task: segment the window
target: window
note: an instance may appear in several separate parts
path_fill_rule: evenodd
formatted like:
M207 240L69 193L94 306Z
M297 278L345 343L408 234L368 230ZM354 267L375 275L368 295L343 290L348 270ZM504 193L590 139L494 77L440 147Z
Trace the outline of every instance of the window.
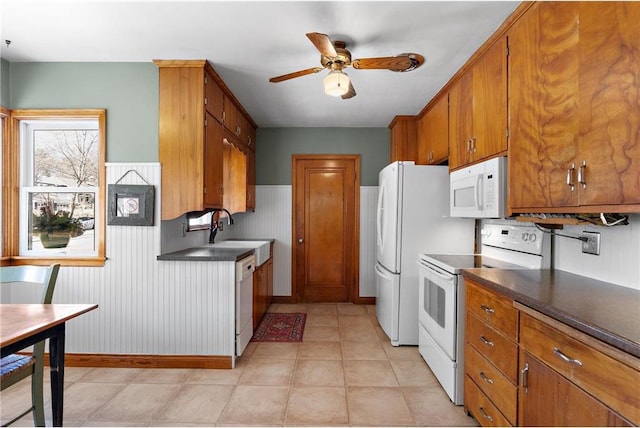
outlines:
M18 253L19 257L35 257L47 259L83 259L92 258L104 260L104 179L105 127L103 110L54 111L36 110L13 111L12 117L16 119L19 145L19 200L18 227L19 232Z

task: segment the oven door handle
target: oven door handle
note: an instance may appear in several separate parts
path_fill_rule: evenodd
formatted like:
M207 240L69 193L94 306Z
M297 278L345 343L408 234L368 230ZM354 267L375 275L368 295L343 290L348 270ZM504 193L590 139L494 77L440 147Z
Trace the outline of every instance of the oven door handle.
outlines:
M418 261L417 264L421 267L422 267L431 272L432 272L441 278L448 281L451 281L454 275L451 274L443 271L433 266L427 265L422 262L423 261Z

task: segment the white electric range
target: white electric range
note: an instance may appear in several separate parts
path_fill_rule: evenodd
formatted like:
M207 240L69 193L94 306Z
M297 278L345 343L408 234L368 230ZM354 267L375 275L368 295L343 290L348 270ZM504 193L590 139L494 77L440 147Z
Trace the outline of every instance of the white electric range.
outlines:
M483 224L481 232L481 254L420 254L418 259L419 271L419 351L443 387L453 403L457 405L463 405L465 296L464 279L460 273L461 269L485 267L503 269L540 269L549 267L550 259L550 247L549 236L529 223L500 224Z

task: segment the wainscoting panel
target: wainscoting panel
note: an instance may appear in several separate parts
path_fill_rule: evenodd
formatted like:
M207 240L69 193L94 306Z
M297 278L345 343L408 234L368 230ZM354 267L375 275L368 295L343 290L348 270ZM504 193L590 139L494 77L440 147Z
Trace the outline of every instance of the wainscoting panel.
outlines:
M236 221L234 232L235 237L240 238L275 239L274 250L274 296L291 296L291 265L292 249L291 245L292 211L292 187L288 185L275 185L271 186L256 186L256 211L235 215Z
M374 270L376 262L376 245L375 241L376 237L376 216L378 189L378 186L361 186L360 191L360 196L361 200L360 205L360 282L360 297L375 297L376 293Z
M160 165L156 163L125 164L109 163L107 167L107 183L114 183L130 169L134 169L147 181L155 186L155 225L150 227L106 226L106 252L108 259L104 267L61 267L54 299L54 303L98 303L98 309L68 323L66 350L71 353L103 354L190 355L232 355L234 346L234 284L235 268L233 262L210 263L200 262L156 261L160 249ZM146 184L134 173L129 173L119 184Z
M119 226L106 226L106 252L108 259L104 267L63 267L60 272L54 298L54 303L96 303L100 308L68 323L66 349L68 353L107 355L112 359L119 355L232 356L234 351L234 262L199 262L157 261L156 257L160 252L160 165L156 163L108 163L107 168L107 183L114 183L130 169L135 169L147 181L155 186L155 225L147 227ZM229 228L235 238L275 238L274 255L274 295L279 296L291 296L291 186L256 186L256 212L233 215L237 223ZM377 187L361 187L360 297L375 296L372 274L375 262L375 205L377 197ZM119 183L124 184L145 184L136 174L130 173Z

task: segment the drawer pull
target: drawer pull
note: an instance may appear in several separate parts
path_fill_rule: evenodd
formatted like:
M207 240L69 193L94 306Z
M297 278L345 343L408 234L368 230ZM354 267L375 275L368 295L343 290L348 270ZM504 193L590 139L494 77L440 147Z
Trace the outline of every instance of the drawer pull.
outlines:
M481 342L491 347L495 346L494 345L494 343L483 336L481 334L480 338Z
M493 314L495 313L495 309L486 306L486 305L482 305L480 306L482 310L489 314Z
M479 410L482 416L486 419L492 422L493 422L493 417L490 416L484 411L483 407L479 407Z
M484 373L485 372L480 372L479 375L482 379L484 381L490 384L492 384L495 382L492 379L487 377Z
M584 365L583 364L580 360L570 358L567 356L560 350L559 349L554 347L553 350L554 354L556 355L564 361L568 363L573 364L580 366Z

